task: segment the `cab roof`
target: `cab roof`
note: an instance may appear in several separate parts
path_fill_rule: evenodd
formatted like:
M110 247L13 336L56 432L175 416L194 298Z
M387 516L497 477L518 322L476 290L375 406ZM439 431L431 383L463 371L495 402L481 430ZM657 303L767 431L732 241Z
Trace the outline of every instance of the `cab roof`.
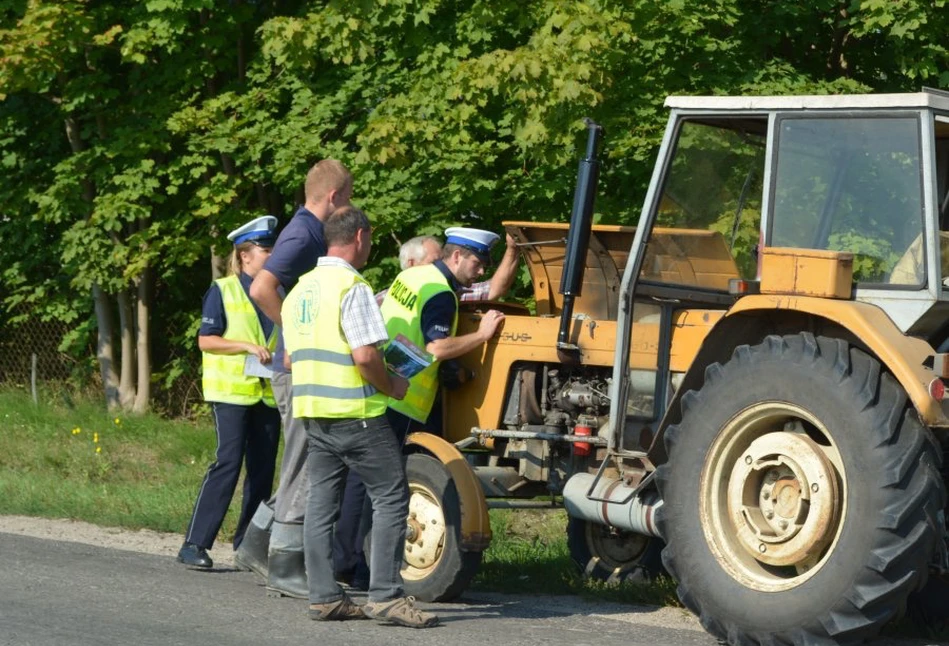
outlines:
M686 110L745 111L812 110L836 110L857 109L932 108L949 112L949 92L928 88L925 88L919 93L844 95L761 96L671 96L666 99L665 107Z

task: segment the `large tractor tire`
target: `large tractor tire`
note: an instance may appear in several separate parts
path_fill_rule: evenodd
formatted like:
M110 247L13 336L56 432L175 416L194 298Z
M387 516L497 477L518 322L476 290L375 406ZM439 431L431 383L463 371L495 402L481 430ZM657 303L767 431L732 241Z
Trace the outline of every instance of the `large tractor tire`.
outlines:
M874 359L843 341L806 334L769 337L757 347L740 346L727 363L708 366L703 387L682 397L682 421L668 428L664 437L669 460L656 471L656 482L664 503L657 513L657 524L667 544L662 557L666 568L678 582L678 596L709 632L733 645L822 644L858 641L876 635L883 625L904 610L907 597L924 584L939 532L937 519L946 493L939 472L940 455L932 434L921 425L902 388Z
M617 583L629 581L640 582L650 581L663 572L661 554L663 545L661 540L632 532L625 531L571 517L567 526L567 540L570 556L585 577L609 583Z
M402 572L406 594L427 602L449 601L461 594L477 573L482 557L482 552L460 551L461 512L458 493L448 471L440 461L424 454L410 454L407 461L407 475L410 493L408 524Z

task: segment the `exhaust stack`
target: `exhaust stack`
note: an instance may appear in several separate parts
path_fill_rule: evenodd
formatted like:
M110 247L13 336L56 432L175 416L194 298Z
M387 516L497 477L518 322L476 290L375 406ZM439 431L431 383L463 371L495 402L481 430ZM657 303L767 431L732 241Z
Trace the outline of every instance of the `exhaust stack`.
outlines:
M591 227L594 201L598 183L599 163L597 156L597 147L603 132L602 127L589 119L585 119L588 135L585 157L580 161L565 254L564 267L559 293L563 295L563 304L557 346L558 351L576 352L580 349L569 340L575 297L580 296Z

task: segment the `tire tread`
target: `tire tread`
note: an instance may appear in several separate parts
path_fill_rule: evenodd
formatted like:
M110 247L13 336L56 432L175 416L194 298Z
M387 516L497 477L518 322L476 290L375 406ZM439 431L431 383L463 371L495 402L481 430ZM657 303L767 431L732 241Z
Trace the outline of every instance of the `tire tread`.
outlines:
M945 491L939 471L942 456L931 433L923 427L895 378L883 371L878 361L843 340L802 333L783 337L771 335L756 347L739 346L725 365L714 364L706 369L706 385L684 394L681 421L666 428L664 439L668 461L656 469L655 480L661 496L669 488L676 448L687 429L692 414L699 415L710 402L706 387L718 380L728 380L734 372L764 361L797 363L829 375L853 397L857 408L871 412L876 422L866 429L868 445L888 458L895 455L878 482L888 499L880 514L878 545L870 554L850 593L836 602L808 626L765 634L744 632L736 620L717 616L681 577L676 543L669 540L678 515L687 512L674 509L675 504L665 504L658 510L656 521L660 533L668 542L662 560L669 573L679 581L677 591L683 604L697 614L706 630L733 645L756 644L792 644L809 646L857 641L877 634L884 624L904 609L907 596L926 581L926 566L920 567L921 555L931 554L938 533L935 521L944 505Z

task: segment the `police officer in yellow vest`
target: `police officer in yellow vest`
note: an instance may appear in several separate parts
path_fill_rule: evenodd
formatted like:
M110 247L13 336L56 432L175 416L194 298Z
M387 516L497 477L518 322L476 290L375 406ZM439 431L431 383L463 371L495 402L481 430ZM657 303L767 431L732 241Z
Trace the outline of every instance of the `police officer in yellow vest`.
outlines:
M212 567L212 561L206 551L212 547L234 493L246 457L246 470L241 511L234 537L234 549L239 546L252 516L260 503L269 498L272 489L280 431L280 420L269 379L265 377L276 342L275 326L248 297L251 282L269 255L275 240L276 217L263 216L245 224L227 235L234 244L229 260L228 275L215 281L204 296L198 342L203 355L203 394L213 409L217 442L215 461L210 465L200 488L178 561L194 567Z
M459 337L455 336L458 318L458 292L474 283L490 264L490 249L500 236L492 232L471 228L453 227L446 230L446 242L442 250L442 258L431 264L411 267L400 273L390 288L381 307L390 339L401 333L418 346L432 354L436 361L411 379L409 389L404 399L390 401L387 416L401 443L408 432L423 429L438 391L438 362L458 357L481 345L493 336L505 315L496 310L489 310L482 318L477 331Z
M327 254L319 259L316 268L303 275L284 301L281 311L285 344L292 366L293 416L303 420L308 439L307 471L309 487L304 523L304 546L311 619L342 620L369 616L385 622L420 628L436 625L437 617L416 607L412 598L405 596L400 572L408 507L408 489L400 448L384 416L390 400L402 400L409 382L387 371L381 347L389 338L370 284L356 271L365 265L371 248L371 228L366 215L351 205L336 210L323 222ZM331 538L348 469L360 475L374 509L372 565L367 604L361 607L354 604L334 579Z

